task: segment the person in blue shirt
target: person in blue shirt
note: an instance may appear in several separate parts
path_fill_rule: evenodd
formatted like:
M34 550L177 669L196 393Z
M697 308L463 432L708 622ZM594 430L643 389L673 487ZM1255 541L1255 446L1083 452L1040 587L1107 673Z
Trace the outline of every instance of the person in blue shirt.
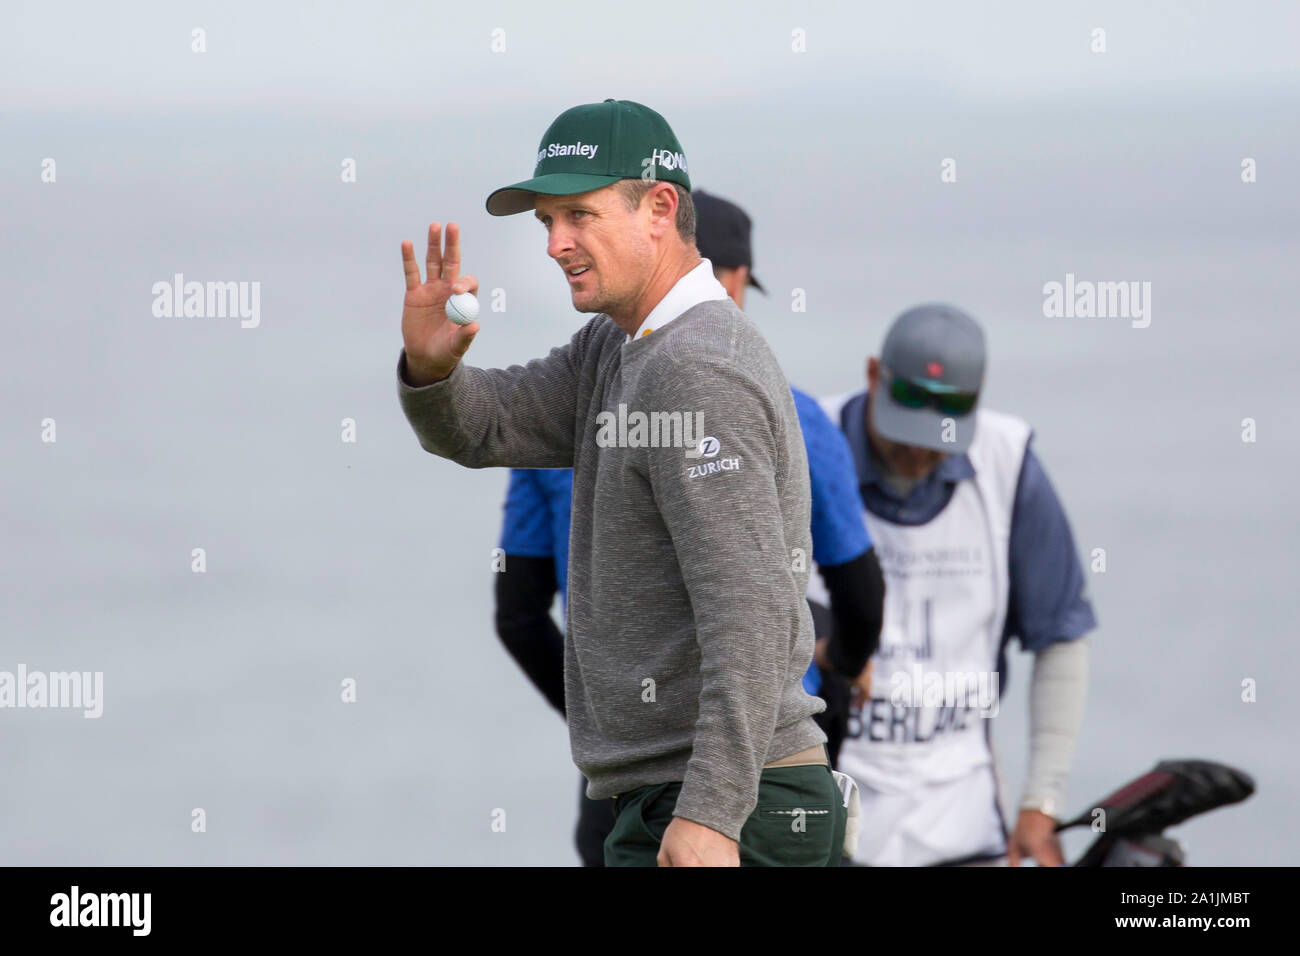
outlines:
M1044 866L1064 863L1055 832L1087 692L1087 633L1097 626L1069 522L1031 442L1033 431L1025 421L980 406L985 366L985 334L972 317L949 305L927 304L905 311L889 328L879 355L867 359L867 390L823 401L823 407L845 432L853 456L861 502L888 587L884 624L869 686L855 701L839 767L859 782L862 824L855 863L878 866L1035 861ZM1014 827L1007 832L989 731L1006 683L1006 646L1013 637L1035 657L1029 694L1030 748L1026 778ZM978 679L978 694L958 691L960 678L969 692L971 675Z
M810 470L812 555L802 557L815 563L827 596L824 602L810 601L818 650L803 679L806 692L823 697L828 709L814 717L828 736L828 755L833 766L848 728L851 687L869 682L869 661L878 641L883 611L883 579L859 505L853 458L844 435L811 396L792 388ZM563 636L549 613L557 591L565 602L572 478L570 469L515 469L511 471L499 548L505 553L505 570L495 581L495 627L503 645L553 707L564 714ZM692 195L697 215L696 242L702 257L710 260L716 277L741 309L747 287L763 288L751 273L750 219L737 205L699 190ZM603 843L613 824L612 801L587 799L583 782L575 840L584 866L603 866Z

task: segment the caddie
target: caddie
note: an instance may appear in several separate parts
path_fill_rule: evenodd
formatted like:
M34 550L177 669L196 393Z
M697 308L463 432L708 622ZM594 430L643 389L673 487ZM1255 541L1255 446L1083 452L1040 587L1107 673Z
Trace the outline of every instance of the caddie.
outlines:
M986 360L984 332L970 316L949 305L922 305L904 312L890 325L879 356L867 359L867 390L823 401L824 409L844 430L854 456L865 517L886 581L884 623L872 670L870 698L856 700L838 763L861 787L861 826L855 862L869 865L1016 864L1026 855L1047 866L1064 862L1054 828L1064 809L1065 787L1082 716L1087 684L1087 635L1096 625L1067 516L1031 446L1032 428L1019 418L980 407ZM1027 776L1010 833L1004 820L990 731L1005 682L1005 649L1012 636L1035 655L1029 691L1030 745Z

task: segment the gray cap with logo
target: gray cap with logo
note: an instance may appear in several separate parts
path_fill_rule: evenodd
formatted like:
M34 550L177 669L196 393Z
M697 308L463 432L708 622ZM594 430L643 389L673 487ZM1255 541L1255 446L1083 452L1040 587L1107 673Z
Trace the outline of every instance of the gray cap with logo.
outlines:
M982 329L970 316L956 308L941 304L925 304L909 309L895 319L886 336L880 357L881 380L871 403L873 424L878 432L887 440L949 453L965 453L974 437L976 410L985 367L985 344Z

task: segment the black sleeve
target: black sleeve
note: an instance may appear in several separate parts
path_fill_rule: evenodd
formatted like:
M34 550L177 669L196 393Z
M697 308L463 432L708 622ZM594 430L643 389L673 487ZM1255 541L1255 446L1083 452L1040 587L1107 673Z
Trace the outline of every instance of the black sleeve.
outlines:
M563 636L549 613L557 589L554 560L550 558L526 557L506 554L505 571L497 573L495 584L495 627L500 640L534 685L560 713L564 715L564 661Z
M830 596L831 611L834 624L827 650L828 656L836 671L849 678L857 678L878 646L883 617L884 580L875 551L871 548L857 559L839 565L818 567Z

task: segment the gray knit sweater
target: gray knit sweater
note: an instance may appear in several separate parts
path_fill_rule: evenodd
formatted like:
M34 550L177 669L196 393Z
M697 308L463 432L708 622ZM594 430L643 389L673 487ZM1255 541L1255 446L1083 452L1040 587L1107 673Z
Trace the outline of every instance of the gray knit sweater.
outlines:
M467 467L574 468L565 658L566 705L573 757L597 799L646 785L682 781L675 813L736 839L755 804L763 764L826 741L811 716L825 706L801 688L813 649L813 624L804 596L811 556L809 469L791 392L775 357L751 321L728 299L697 304L653 334L630 342L612 319L599 314L549 356L503 370L458 366L447 379L418 389L406 384L404 352L398 359L400 403L423 448Z

